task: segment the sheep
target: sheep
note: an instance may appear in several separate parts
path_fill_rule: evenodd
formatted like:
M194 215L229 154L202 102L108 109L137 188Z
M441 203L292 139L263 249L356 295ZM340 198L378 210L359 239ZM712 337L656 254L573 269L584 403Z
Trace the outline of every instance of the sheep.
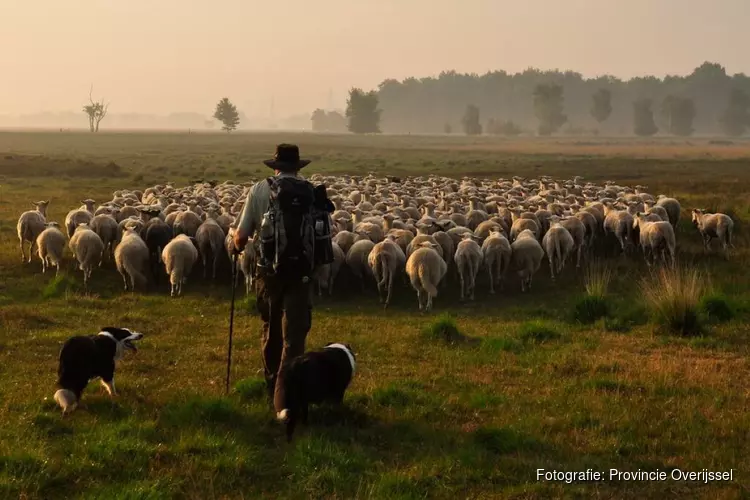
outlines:
M732 240L732 235L734 226L734 222L728 215L721 213L707 213L703 210L699 209L692 209L692 221L694 225L699 231L703 239L705 251L709 249L712 238L718 238L725 253L727 252L729 246L734 247Z
M144 240L149 250L149 259L151 267L151 271L154 278L155 283L159 284L160 266L162 262L162 251L172 239L172 229L163 221L159 217L155 217L146 222L145 231L145 236Z
M458 245L455 254L454 258L460 281L460 298L462 302L467 295L470 300L474 300L474 294L476 278L483 261L483 253L481 248L477 242L477 238L473 235L467 234Z
M91 276L94 267L101 265L102 256L104 249L104 244L99 236L86 224L82 223L75 230L69 241L69 246L75 258L79 264L79 269L84 273L84 286L86 287Z
M149 264L149 248L135 229L129 228L123 233L121 241L115 249L115 261L117 269L123 279L125 292L129 290L128 281L130 277L130 290L135 291L136 285L145 287L148 282L146 274Z
M105 248L105 254L109 256L113 261L114 258L114 249L119 237L118 238L119 229L117 221L111 215L101 214L93 217L89 224L90 228L101 238Z
M46 273L46 268L52 266L56 267L56 276L59 274L60 266L63 256L64 250L66 243L66 238L59 228L59 224L55 222L49 222L46 229L40 233L36 240L38 255L42 263L42 272Z
M660 255L662 262L666 265L674 266L675 262L675 258L676 240L673 226L667 221L649 221L646 213L637 212L634 224L638 226L640 245L647 263L649 266L656 261L657 255ZM648 253L651 255L651 262L649 262ZM656 214L650 214L656 217Z
M223 246L225 236L223 231L215 219L208 219L202 223L195 233L195 237L203 264L203 276L205 280L207 274L208 260L210 254L212 258L212 278L216 280L216 273L220 258L222 254L221 250Z
M65 218L65 225L67 232L69 238L72 237L78 226L83 223L90 224L93 217L93 211L89 211L85 209L76 209L70 211Z
M413 238L407 247L406 255L407 259L410 257L414 250L422 246L422 243L426 241L432 244L437 245L436 250L441 258L445 259L442 246L438 242L432 235L423 234L419 234Z
M411 285L417 292L420 311L429 312L432 308L433 297L437 297L438 291L437 287L447 272L447 265L437 252L438 245L425 240L411 255L408 259L406 265L406 272L410 279Z
M576 268L580 268L583 249L586 245L586 237L587 229L583 221L576 217L566 217L559 222L569 232L573 239L574 243L574 248L576 252Z
M187 282L187 278L198 258L198 251L193 239L184 234L180 234L169 242L162 252L162 260L164 263L166 271L170 278L171 288L171 297L182 295L182 286Z
M381 303L387 308L390 302L393 289L394 278L397 273L406 266L406 256L397 243L391 237L375 244L368 256L368 263L376 280Z
M669 217L669 221L675 229L680 219L681 211L681 206L678 200L663 195L659 195L657 200L656 205L663 207L666 211Z
M175 218L173 227L174 235L185 234L191 237L195 237L198 229L203 222L200 216L195 212L191 210L178 212Z
M605 235L611 235L616 238L624 255L629 247L630 242L632 242L633 216L626 210L618 210L613 207L610 202L605 205L605 216L603 224Z
M503 285L503 281L508 269L510 263L512 251L509 241L499 229L491 231L489 235L482 244L483 260L484 264L488 271L490 294L495 294L495 283L499 284L502 290Z
M361 289L364 293L365 289L365 281L368 276L374 279L371 268L369 267L368 260L369 255L375 245L370 239L363 239L354 243L346 255L345 262L356 278L360 281Z
M531 289L533 275L538 271L544 256L544 250L537 240L533 230L527 229L518 234L516 239L511 245L512 252L511 257L511 265L517 272L521 280L521 291L524 292Z
M253 285L255 268L257 263L258 255L256 247L256 241L252 239L249 239L245 247L239 257L239 270L243 273L245 280L246 294L249 295Z
M551 277L554 281L556 272L559 275L562 271L568 257L575 247L575 241L567 229L563 227L560 220L553 222L542 241L542 245L548 257Z
M346 259L346 255L338 244L333 241L332 245L334 261L316 268L313 275L317 285L318 291L318 295L322 296L322 288L326 288L330 296L333 292L333 284L340 270Z
M33 203L36 209L22 213L17 222L17 233L22 254L22 262L26 262L26 257L24 247L24 242L29 241L30 243L28 263L31 263L34 247L39 234L46 229L46 211L50 202L47 200Z
M354 233L347 230L340 230L332 239L333 242L337 243L344 253L347 254L354 243L360 239L360 235Z
M540 231L539 224L535 221L531 219L527 218L518 218L513 221L510 232L510 238L511 242L515 241L520 233L526 230L531 231L534 235L535 238L539 239Z

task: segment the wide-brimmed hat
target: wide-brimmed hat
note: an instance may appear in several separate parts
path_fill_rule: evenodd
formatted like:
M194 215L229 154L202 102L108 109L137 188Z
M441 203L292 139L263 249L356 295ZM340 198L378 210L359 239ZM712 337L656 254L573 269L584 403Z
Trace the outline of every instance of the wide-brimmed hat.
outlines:
M285 171L291 170L296 171L308 165L312 161L307 159L300 159L299 150L298 145L288 144L278 144L274 158L262 161L265 165L276 170Z

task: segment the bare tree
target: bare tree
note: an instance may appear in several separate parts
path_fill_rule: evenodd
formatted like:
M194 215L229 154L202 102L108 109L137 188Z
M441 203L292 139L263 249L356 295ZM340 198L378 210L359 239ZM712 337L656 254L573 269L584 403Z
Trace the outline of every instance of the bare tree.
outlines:
M92 84L90 89L89 98L90 104L83 107L84 112L87 114L89 121L90 132L98 132L100 123L106 116L108 110L109 102L105 106L103 98L101 102L94 102L92 98L93 84Z

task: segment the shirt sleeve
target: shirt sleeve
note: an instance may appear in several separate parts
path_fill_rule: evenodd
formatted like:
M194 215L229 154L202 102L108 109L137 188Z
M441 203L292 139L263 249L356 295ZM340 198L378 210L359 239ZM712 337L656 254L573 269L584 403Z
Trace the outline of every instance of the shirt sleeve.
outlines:
M242 212L239 219L238 229L246 233L249 238L253 238L254 234L259 227L264 213L268 208L268 190L263 188L268 185L265 181L261 181L252 186L248 193Z

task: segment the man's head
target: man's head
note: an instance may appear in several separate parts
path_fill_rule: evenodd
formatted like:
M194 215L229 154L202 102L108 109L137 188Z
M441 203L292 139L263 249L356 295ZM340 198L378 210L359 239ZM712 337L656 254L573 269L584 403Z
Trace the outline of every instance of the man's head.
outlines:
M305 159L300 159L299 150L297 145L283 143L278 145L273 159L265 160L263 162L266 166L273 168L276 174L283 172L288 173L295 173L307 165L312 161Z

